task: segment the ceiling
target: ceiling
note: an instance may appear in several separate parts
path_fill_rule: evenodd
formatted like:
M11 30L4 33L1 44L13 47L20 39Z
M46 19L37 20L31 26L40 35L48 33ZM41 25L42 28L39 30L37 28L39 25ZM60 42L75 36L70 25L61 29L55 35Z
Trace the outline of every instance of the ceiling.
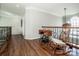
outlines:
M23 16L25 12L25 6L23 4L13 3L1 3L0 6L0 10L2 10L12 13L19 15L19 16Z
M22 16L22 14L23 16L25 12L25 8L30 7L34 7L48 12L49 13L53 14L57 16L63 16L64 14L64 8L67 8L66 13L68 15L74 14L79 12L79 3L3 3L1 4L0 5L0 9L3 10L17 14Z

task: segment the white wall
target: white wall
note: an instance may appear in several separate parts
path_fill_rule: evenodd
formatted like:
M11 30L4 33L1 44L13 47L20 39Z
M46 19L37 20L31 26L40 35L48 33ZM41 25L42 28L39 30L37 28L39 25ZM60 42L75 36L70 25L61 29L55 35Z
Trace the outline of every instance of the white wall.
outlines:
M10 13L6 11L0 11L0 26L11 26L12 28L12 33L13 35L17 34L21 34L21 22L20 24L21 17L15 14Z
M62 22L62 19L61 18L54 15L49 14L45 12L39 11L41 10L31 9L26 9L25 19L25 23L24 28L25 28L24 33L25 31L25 37L24 35L25 39L34 39L39 38L38 30L42 27L40 26L47 26L45 25L50 26L61 26Z

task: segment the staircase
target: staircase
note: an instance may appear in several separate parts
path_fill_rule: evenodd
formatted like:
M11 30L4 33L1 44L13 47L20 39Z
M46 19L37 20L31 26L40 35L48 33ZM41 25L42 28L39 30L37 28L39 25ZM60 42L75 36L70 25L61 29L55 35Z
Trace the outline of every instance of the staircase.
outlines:
M6 49L9 39L10 41L11 35L11 27L0 27L0 54Z

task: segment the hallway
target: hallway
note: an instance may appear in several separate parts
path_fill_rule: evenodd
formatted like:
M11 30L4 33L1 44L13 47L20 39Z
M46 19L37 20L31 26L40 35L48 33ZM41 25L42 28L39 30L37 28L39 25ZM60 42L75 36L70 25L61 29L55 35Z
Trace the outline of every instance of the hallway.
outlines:
M43 49L39 42L39 40L27 40L23 39L21 35L14 35L16 36L12 36L12 38L9 42L7 48L8 49L4 49L6 50L0 55L3 56L51 56L50 51L49 53L49 49L47 50ZM74 51L76 52L75 49ZM75 54L74 52L73 54ZM52 52L52 51L51 50L51 52Z

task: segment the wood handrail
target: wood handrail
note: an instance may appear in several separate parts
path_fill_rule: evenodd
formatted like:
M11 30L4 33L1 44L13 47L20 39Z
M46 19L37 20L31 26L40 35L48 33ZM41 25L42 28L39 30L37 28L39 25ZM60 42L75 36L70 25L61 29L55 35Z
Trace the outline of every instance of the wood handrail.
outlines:
M62 28L64 27L58 26L42 26L42 28ZM79 27L67 27L70 28L79 28Z

